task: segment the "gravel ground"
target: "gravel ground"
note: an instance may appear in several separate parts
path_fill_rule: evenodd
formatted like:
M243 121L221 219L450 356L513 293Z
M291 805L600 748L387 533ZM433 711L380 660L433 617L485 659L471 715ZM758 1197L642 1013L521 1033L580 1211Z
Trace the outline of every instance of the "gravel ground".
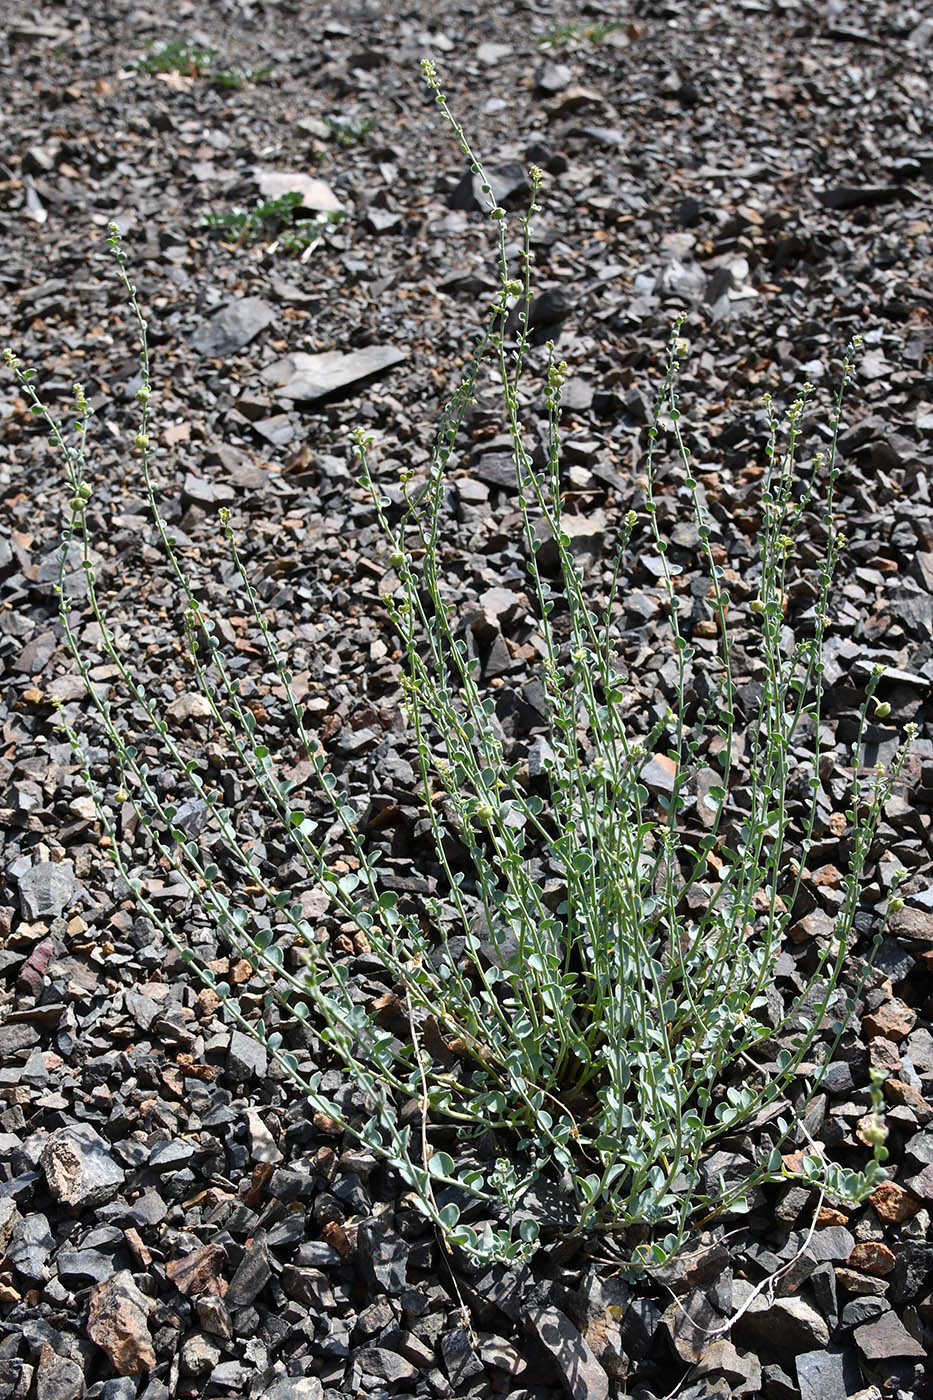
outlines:
M920 7L754 1L620 6L305 4L52 5L28 14L5 0L2 64L0 338L40 371L45 400L65 406L78 378L95 408L93 510L99 582L120 647L222 790L252 851L326 928L368 997L384 993L378 964L330 914L208 729L185 661L178 591L158 547L131 451L139 366L130 322L105 244L107 222L118 221L152 337L157 484L199 599L217 615L246 699L313 813L311 777L226 552L217 510L228 507L269 620L332 763L398 890L415 899L438 885L401 710L394 637L383 610L392 565L347 446L354 425L372 434L379 478L420 470L496 281L489 227L418 69L431 53L455 110L495 174L500 202L520 209L528 162L547 173L536 235L535 338L553 339L570 372L565 404L567 498L596 586L615 522L641 503L646 424L673 313L687 312L682 402L700 478L731 563L740 679L754 689L754 636L747 611L765 391L784 401L807 379L825 407L850 336L865 338L839 448L846 538L827 641L817 837L774 990L780 1001L801 986L842 899L850 743L871 666L886 667L860 763L890 762L909 722L919 732L869 854L851 975L856 982L898 869L907 874L851 1028L806 1124L835 1160L863 1164L870 1067L883 1069L891 1179L861 1208L817 1207L814 1194L794 1184L759 1191L748 1215L716 1222L648 1285L628 1286L609 1262L548 1247L514 1272L450 1263L390 1172L322 1122L129 901L54 715L55 698L87 736L96 773L116 791L63 642L54 588L65 491L59 464L8 374L0 382L2 749L0 944L0 1400L239 1395L284 1400L438 1396L456 1400L758 1395L780 1400L933 1395L925 1360L933 1334L933 841L933 597L931 229L933 23ZM451 595L482 616L482 662L503 731L519 756L532 754L537 715L518 521L500 421L480 394L452 470L445 563ZM652 717L674 694L651 563L635 554L623 602L634 709ZM147 869L147 892L252 1014L277 1022L261 979L217 940L167 869ZM265 228L229 231L204 221L298 188L306 216L333 211L303 252ZM710 636L688 508L661 478L662 517L684 577L695 646ZM138 62L177 37L206 51L182 72L141 71ZM104 659L91 674L129 730L138 722ZM66 584L84 646L96 647L78 570ZM806 549L787 620L803 624L812 599ZM725 1145L733 1170L761 1146L754 1133ZM179 805L192 797L165 768L157 780ZM320 1047L295 1030L290 1044L310 1064Z

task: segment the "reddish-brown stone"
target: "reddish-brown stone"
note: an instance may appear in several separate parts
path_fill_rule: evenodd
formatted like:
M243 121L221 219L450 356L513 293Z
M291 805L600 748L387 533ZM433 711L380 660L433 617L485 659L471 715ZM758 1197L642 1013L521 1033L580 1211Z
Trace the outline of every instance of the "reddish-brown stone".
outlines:
M873 1192L869 1199L879 1218L885 1224L892 1225L901 1223L915 1215L920 1208L919 1204L904 1187L893 1181L885 1181Z
M916 1022L916 1013L903 1002L895 998L891 998L875 1010L865 1015L862 1020L862 1033L870 1038L881 1037L887 1040L898 1042L908 1034Z
M878 1241L857 1243L847 1261L848 1267L876 1277L884 1277L893 1270L895 1263L895 1256L891 1249Z
M171 1261L166 1265L166 1274L180 1292L190 1297L196 1297L202 1294L222 1295L227 1286L220 1273L226 1254L220 1245L207 1245L193 1251L179 1259Z
M88 1337L105 1351L118 1375L124 1376L145 1374L155 1366L156 1359L148 1326L148 1300L142 1295L129 1271L124 1270L92 1288L87 1326Z

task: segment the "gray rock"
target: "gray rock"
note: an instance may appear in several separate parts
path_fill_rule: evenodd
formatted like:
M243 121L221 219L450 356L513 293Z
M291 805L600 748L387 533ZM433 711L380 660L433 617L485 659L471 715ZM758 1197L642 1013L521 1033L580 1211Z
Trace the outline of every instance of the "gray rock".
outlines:
M484 212L490 208L490 200L500 205L513 195L524 192L528 187L527 170L520 161L508 161L487 170L488 182L491 187L491 194L482 192L483 179L481 175L468 173L463 176L448 198L448 208L467 211L478 209Z
M627 1305L622 1321L622 1339L626 1355L635 1361L641 1361L647 1355L653 1345L655 1334L661 1322L662 1310L651 1298L636 1297Z
M137 1389L137 1383L132 1376L113 1378L104 1382L101 1391L99 1400L135 1400Z
M78 1124L58 1130L51 1135L41 1155L40 1163L53 1196L63 1204L79 1210L111 1200L123 1184L124 1174L111 1157L106 1143L89 1124Z
M298 403L311 403L330 397L405 360L405 353L391 346L365 346L350 353L331 351L314 354L295 352L276 361L261 372L263 381L274 386L280 396Z
M547 95L552 96L567 88L573 80L574 75L573 70L568 64L552 62L544 65L536 76L536 85L538 90Z
M825 1321L810 1303L797 1296L780 1297L770 1305L758 1294L734 1327L736 1338L754 1346L761 1346L770 1352L782 1355L814 1351L829 1344L829 1330ZM741 1307L751 1291L751 1285L741 1279L734 1282L734 1303L737 1308Z
M19 1218L13 1228L9 1245L6 1251L6 1257L23 1279L32 1284L43 1285L48 1279L46 1263L55 1244L46 1215L36 1213Z
M525 1369L526 1363L519 1350L509 1341L493 1334L478 1333L478 1353L484 1365L507 1373L512 1376L517 1376Z
M205 356L222 357L234 354L245 346L262 330L275 319L275 309L260 297L245 297L228 303L203 324L192 338L192 347Z
M354 1356L354 1368L364 1375L389 1384L396 1384L415 1381L419 1375L418 1368L398 1353L387 1348L370 1346L357 1351Z
M799 1390L796 1384L779 1365L773 1363L762 1367L763 1393L771 1400L799 1400Z
M18 885L23 914L28 921L50 920L59 917L72 901L75 891L75 882L72 861L53 862L43 861L32 866L18 877Z
M729 1252L726 1246L720 1243L713 1243L704 1248L695 1246L656 1270L652 1270L652 1278L675 1294L681 1294L718 1277L729 1262Z
M21 1221L22 1217L13 1200L8 1196L1 1196L0 1201L0 1258L5 1257L14 1232ZM4 1136L13 1138L14 1150L18 1150L21 1146L19 1139L12 1134ZM0 1150L0 1157L8 1155Z
M83 1372L81 1366L69 1357L59 1355L50 1344L46 1343L42 1346L35 1375L36 1400L80 1400L85 1392Z
M125 1221L121 1219L121 1223L128 1223L137 1229L152 1226L161 1222L166 1217L168 1210L166 1203L156 1190L150 1189L143 1192L131 1206L126 1211Z
M410 1247L393 1229L391 1222L382 1217L373 1217L362 1222L357 1233L359 1262L363 1276L373 1291L394 1295L400 1294L407 1286L407 1266Z
M241 1392L251 1373L251 1368L239 1361L231 1360L219 1364L214 1369L211 1375L211 1384L215 1387L222 1387Z
M231 1281L224 1300L230 1311L252 1304L269 1280L272 1272L269 1252L264 1232L258 1232L251 1242Z
M212 1335L227 1339L232 1338L232 1326L230 1316L223 1299L206 1293L195 1300L199 1319L204 1330Z
M234 500L236 493L228 484L213 482L189 472L185 476L182 489L183 498L188 503L205 507L221 506ZM196 836L204 824L208 811L206 803L196 800L182 804L177 813L174 824L190 836ZM201 814L201 820L191 818L194 812ZM188 826L193 826L194 830L189 831Z
M795 1361L797 1377L801 1400L845 1400L859 1384L859 1368L853 1352L836 1349L823 1349L799 1354Z
M158 1172L175 1171L186 1165L196 1153L197 1149L193 1142L180 1139L169 1139L156 1144L152 1149L149 1156L149 1167Z
M846 1227L836 1225L814 1231L807 1248L817 1261L843 1262L849 1258L856 1243L854 1236ZM797 1252L802 1244L804 1236L796 1234L789 1239L786 1248L791 1256ZM785 1257L786 1250L781 1250L781 1258ZM791 1249L791 1239L795 1241Z
M736 1397L759 1397L761 1392L762 1369L757 1357L753 1353L739 1351L728 1339L719 1336L705 1347L698 1369L698 1374L708 1380L721 1380L727 1383L729 1394Z
M911 1334L893 1311L889 1310L875 1320L856 1327L852 1336L867 1361L885 1361L895 1358L926 1358L926 1349Z
M826 208L834 210L845 210L888 203L895 201L902 197L901 187L896 185L873 185L865 184L858 186L838 186L815 192L817 200Z
M608 1400L609 1388L608 1376L579 1332L564 1313L557 1308L533 1306L523 1311L523 1321L528 1332L536 1337L552 1357L564 1388L573 1400Z
M604 511L598 508L589 511L586 515L563 514L561 520L561 530L569 541L568 550L576 566L586 572L595 566L601 555L606 540L607 518ZM556 573L559 567L559 556L557 544L548 525L542 521L535 525L535 535L539 543L537 554L538 567L545 573Z
M97 1249L61 1250L56 1259L58 1276L67 1287L82 1288L89 1284L102 1282L113 1275L116 1270L113 1260L110 1256Z
M710 1335L722 1323L722 1317L702 1290L698 1289L686 1294L683 1299L672 1302L663 1314L662 1323L673 1351L684 1365L693 1366L700 1362L710 1346Z
M268 1055L265 1047L254 1038L234 1029L231 1034L227 1055L227 1068L238 1082L248 1081L255 1076L258 1080L265 1077L268 1065Z
M871 1296L855 1297L847 1303L843 1309L841 1317L841 1324L843 1328L851 1328L875 1320L883 1313L889 1310L891 1304L884 1298Z
M282 1377L262 1392L258 1400L323 1400L323 1384L317 1377Z
M470 1334L465 1327L459 1326L443 1336L440 1345L442 1357L449 1380L457 1391L467 1387L470 1380L483 1372L483 1362L477 1352Z
M186 1339L181 1349L181 1366L186 1373L194 1377L202 1377L213 1373L219 1362L222 1354L220 1346L210 1336L203 1332L193 1334Z

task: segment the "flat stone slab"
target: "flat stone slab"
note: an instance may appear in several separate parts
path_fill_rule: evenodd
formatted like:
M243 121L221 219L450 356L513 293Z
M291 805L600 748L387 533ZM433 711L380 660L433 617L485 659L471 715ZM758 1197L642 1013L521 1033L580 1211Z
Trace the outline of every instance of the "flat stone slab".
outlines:
M301 403L311 403L331 396L397 364L406 358L405 353L391 346L368 346L349 353L330 351L317 354L293 353L276 361L264 370L261 377L266 384L273 385L280 396Z
M262 198L272 200L294 191L302 195L302 207L312 212L323 213L341 213L345 211L330 186L323 180L302 172L262 168L257 168L254 172Z
M201 325L192 338L193 348L205 356L222 357L234 354L247 345L257 334L275 319L275 309L260 297L244 297L228 303Z

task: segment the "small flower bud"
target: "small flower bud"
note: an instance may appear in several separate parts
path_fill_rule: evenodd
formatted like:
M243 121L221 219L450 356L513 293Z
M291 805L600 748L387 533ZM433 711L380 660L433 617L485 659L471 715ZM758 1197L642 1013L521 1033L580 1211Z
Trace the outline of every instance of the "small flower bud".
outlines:
M888 1137L888 1130L881 1116L877 1114L870 1114L860 1121L859 1128L859 1133L863 1141L869 1146L882 1146Z
M149 435L145 433L139 433L135 435L133 442L134 447L142 451L146 450L149 447L150 441Z
M880 702L875 699L875 716L880 719L887 718L891 712L891 705L887 702Z

